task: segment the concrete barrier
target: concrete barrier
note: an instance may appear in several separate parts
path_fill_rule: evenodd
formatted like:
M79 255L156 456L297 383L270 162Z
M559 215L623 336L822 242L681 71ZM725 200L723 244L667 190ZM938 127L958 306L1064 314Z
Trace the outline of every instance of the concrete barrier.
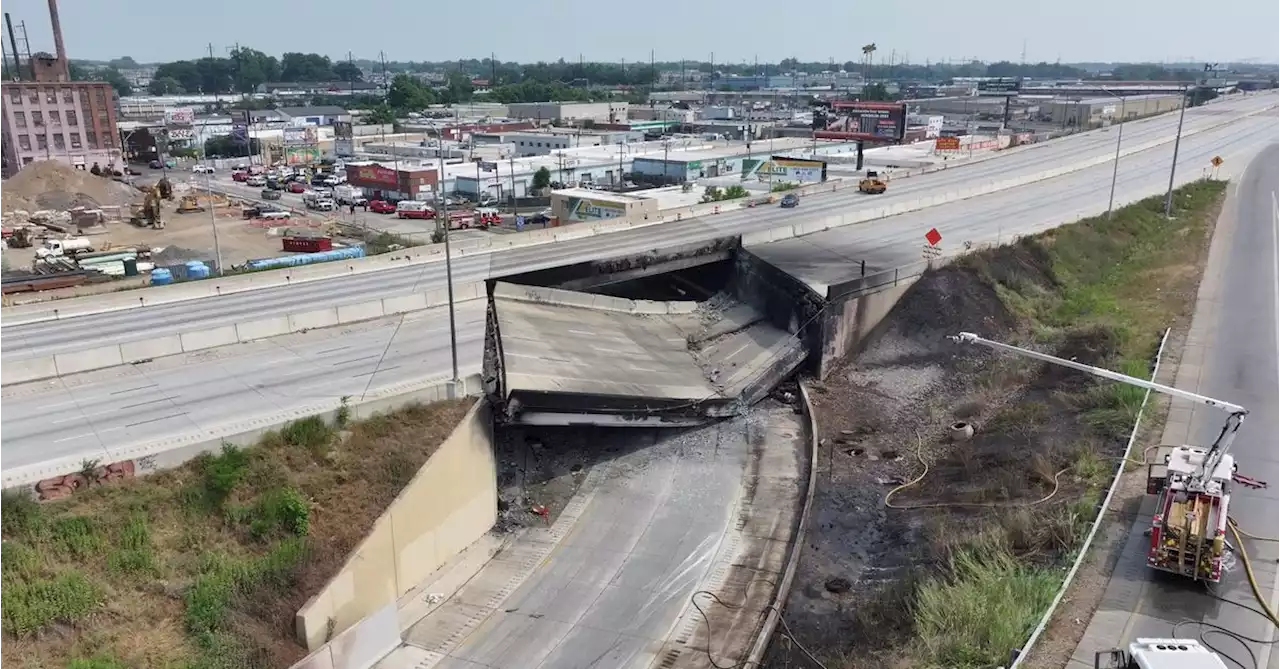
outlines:
M355 304L287 314L222 326L42 358L31 358L0 361L0 385L5 386L145 361L165 356L192 352L309 330L348 324L445 305L448 301L446 288ZM486 298L484 283L469 283L455 287L455 303Z
M225 444L252 446L266 432L279 429L290 422L311 416L320 416L329 422L343 405L338 397L322 399L294 409L203 429L180 436L161 438L128 446L106 449L105 467L119 466L137 476L176 467L204 453L217 451ZM462 380L461 386L456 388L446 378L438 377L374 390L365 401L347 406L352 419L361 419L413 403L428 403L455 396L479 395L483 390L480 375L472 375ZM31 491L40 482L81 472L85 458L82 453L24 467L5 468L1 475L3 490Z
M323 646L331 633L356 629L359 622L395 603L439 567L488 531L497 519L497 474L493 446L493 422L487 403L479 400L394 500L340 570L295 616L295 629L299 642L313 650Z
M400 632L396 604L392 602L347 629L317 650L293 665L291 669L368 669L399 646L402 640Z

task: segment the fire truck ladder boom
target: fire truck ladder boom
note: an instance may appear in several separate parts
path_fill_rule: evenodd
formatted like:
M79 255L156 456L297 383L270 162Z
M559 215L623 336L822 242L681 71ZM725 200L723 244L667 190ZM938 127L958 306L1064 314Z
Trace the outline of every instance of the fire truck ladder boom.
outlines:
M1128 384L1182 399L1226 412L1229 416L1218 437L1206 452L1201 469L1201 478L1207 478L1211 476L1224 455L1228 450L1248 411L1244 407L1132 376L983 338L973 333L962 332L948 338L956 343L981 345L996 350L1066 367L1107 379Z

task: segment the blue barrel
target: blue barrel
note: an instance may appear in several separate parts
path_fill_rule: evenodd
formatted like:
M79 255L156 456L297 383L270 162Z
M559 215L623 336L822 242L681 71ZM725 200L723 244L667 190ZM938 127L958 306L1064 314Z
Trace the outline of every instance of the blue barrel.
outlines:
M208 278L211 273L210 269L203 261L193 260L185 263L187 278L192 280Z
M165 285L173 283L172 273L168 269L162 268L154 268L150 274L150 281L151 285Z

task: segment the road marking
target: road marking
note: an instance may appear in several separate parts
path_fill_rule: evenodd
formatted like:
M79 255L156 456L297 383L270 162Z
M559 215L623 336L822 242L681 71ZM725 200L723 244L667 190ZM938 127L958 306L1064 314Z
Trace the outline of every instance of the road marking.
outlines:
M1276 192L1271 190L1271 294L1274 301L1272 305L1271 316L1274 320L1276 364L1276 386L1280 386L1280 198L1276 198Z
M146 389L158 387L158 384L153 383L151 384L137 387L124 390L114 391L109 394L114 396Z
M147 424L166 420L187 415L188 412L181 412L161 417L133 423L127 425L124 427L133 427Z
M61 443L69 441L81 439L85 437L95 436L97 434L94 432L89 432L80 434L68 436L61 439L55 440L55 443Z

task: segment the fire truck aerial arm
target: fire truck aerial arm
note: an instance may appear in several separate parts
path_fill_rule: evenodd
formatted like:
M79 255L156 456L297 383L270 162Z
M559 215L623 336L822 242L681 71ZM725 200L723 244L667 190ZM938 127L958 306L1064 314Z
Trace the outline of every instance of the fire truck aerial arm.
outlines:
M1240 419L1249 413L1244 407L1139 378L1030 350L986 339L972 333L962 332L957 335L947 337L952 341L963 344L978 344L992 349L1074 369L1103 378L1132 385L1221 410Z

